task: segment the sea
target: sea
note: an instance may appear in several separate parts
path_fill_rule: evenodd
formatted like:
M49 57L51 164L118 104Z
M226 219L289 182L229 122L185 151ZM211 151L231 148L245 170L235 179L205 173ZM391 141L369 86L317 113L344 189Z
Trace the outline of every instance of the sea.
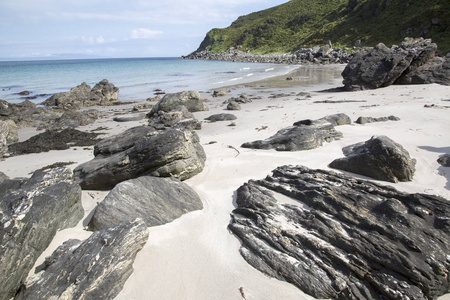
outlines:
M231 62L200 60L188 60L176 58L118 58L114 59L90 59L56 60L8 61L0 61L0 99L13 103L17 103L28 100L38 104L57 92L66 92L85 81L92 87L105 78L120 89L119 100L124 101L132 101L143 100L154 96L157 91L172 93L188 90L204 91L237 84L243 84L289 73L298 66L276 64ZM19 95L24 91L28 91L29 95Z

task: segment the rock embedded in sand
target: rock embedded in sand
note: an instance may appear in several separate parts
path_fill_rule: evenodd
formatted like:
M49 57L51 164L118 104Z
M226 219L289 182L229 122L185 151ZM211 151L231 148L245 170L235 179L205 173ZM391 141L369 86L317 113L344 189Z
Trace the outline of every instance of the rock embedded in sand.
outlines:
M437 161L439 164L445 167L450 167L450 154L445 154L441 156L440 156Z
M210 116L204 119L211 122L226 121L232 120L236 120L237 118L235 115L227 113L222 113L218 114L215 114Z
M121 116L117 116L113 118L113 121L118 122L125 122L138 121L142 120L146 118L146 114L142 113L138 113L136 114L127 115Z
M237 207L232 213L232 219L229 228L241 241L240 253L249 264L268 275L291 283L315 298L362 299L433 299L448 292L449 286L448 254L450 250L450 225L448 218L450 211L450 202L440 197L422 194L405 194L392 188L328 171L310 169L300 166L283 166L274 170L272 175L262 180L250 181L238 189L236 201Z
M369 117L364 117L360 116L355 122L355 123L364 125L362 124L377 122L395 121L399 121L401 119L395 116L381 117L377 118Z
M170 222L191 211L200 210L203 208L202 202L196 192L186 184L174 178L164 178L149 176L143 176L138 178L124 181L116 185L114 188L96 208L89 225L90 230L100 230L130 220L137 218L142 219L148 227L161 225Z
M10 299L14 295L40 255L48 246L58 230L75 226L84 215L84 211L81 204L81 187L72 180L72 171L67 168L57 168L46 172L36 171L30 179L18 180L5 180L0 185L0 245L0 283L0 299Z
M51 106L64 110L79 109L83 107L94 106L108 106L113 104L118 101L119 88L116 87L106 79L104 79L98 83L92 88L84 82L80 85L71 89L69 92L55 94L43 102L42 105Z
M319 120L324 120L330 123L334 126L349 125L351 124L351 120L349 116L343 113L339 113L337 114L329 115Z
M69 110L64 112L61 117L50 120L49 121L38 126L38 130L46 129L49 130L60 130L68 128L76 128L80 126L84 126L92 124L98 119L100 118L101 114L98 110L94 109L90 109L83 111Z
M436 56L437 45L430 40L405 38L404 42L399 46L387 47L382 43L372 48L366 48L355 54L342 73L344 86L346 90L357 90L374 89L388 86L392 84L413 84L436 83L450 85L450 57L441 58Z
M324 142L329 142L343 137L342 133L338 132L331 123L320 120L305 120L294 123L294 126L288 127L280 130L273 136L264 140L259 140L242 144L240 147L258 149L274 149L278 151L297 151L314 149L322 146Z
M138 218L94 233L87 239L82 242L78 240L68 240L56 250L51 256L45 259L44 270L28 278L19 292L14 299L18 300L24 299L112 299L118 295L126 281L133 272L133 263L137 254L143 247L148 239L148 229L144 222Z
M158 112L162 111L165 112L169 112L173 111L179 107L184 105L188 112L208 111L208 108L204 102L206 101L200 97L200 93L196 91L183 91L183 92L167 94L159 101L154 106L148 114L149 118L156 116Z
M378 180L382 180L391 182L406 181L412 181L415 170L416 159L411 159L409 153L399 144L385 136L374 136L368 141L348 146L343 149L345 157L337 159L330 163L329 167L367 176Z
M239 103L235 101L230 101L227 106L227 110L241 110L241 107Z
M158 130L149 126L132 128L118 135L104 140L95 146L94 151L95 158L78 166L74 171L74 176L83 189L95 189L104 190L113 188L117 183L145 175L150 175L160 177L173 177L184 180L202 172L206 159L206 155L203 148L199 142L199 137L195 132L184 129L174 129Z

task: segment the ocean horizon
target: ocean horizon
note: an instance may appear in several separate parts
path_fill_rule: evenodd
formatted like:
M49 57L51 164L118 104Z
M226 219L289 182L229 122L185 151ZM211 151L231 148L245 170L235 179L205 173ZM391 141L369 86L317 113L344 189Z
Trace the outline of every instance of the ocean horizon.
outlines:
M47 60L0 61L0 99L13 103L29 100L37 104L43 101L55 93L66 92L85 81L92 87L105 78L120 89L119 100L124 101L136 101L155 96L155 90L161 90L166 93L171 93L186 90L209 90L236 84L243 84L289 73L299 66L265 63L252 63L181 59L177 57L151 57L147 58L103 58ZM28 91L29 95L19 95L24 91Z

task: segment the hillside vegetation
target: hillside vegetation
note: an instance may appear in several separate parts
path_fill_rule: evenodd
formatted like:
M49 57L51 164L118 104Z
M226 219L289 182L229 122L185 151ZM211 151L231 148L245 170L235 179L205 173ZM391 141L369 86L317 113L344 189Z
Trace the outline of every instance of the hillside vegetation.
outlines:
M384 43L389 46L393 44L399 44L405 36L431 38L445 55L450 49L450 0L296 0L292 0L284 4L271 8L240 17L228 27L223 29L213 29L209 31L197 51L208 50L217 53L225 51L231 47L238 47L245 51L249 50L256 53L284 53L293 52L303 47L311 47L317 45L323 45L330 39L334 45L352 47L357 40L361 40L364 46L372 46L380 42Z

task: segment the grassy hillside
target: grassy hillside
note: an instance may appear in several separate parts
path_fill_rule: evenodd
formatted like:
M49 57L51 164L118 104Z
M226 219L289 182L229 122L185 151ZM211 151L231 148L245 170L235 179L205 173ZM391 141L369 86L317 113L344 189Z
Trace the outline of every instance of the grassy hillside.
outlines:
M360 40L367 46L371 46L383 41L387 46L400 43L405 36L432 38L436 42L443 53L450 51L450 0L296 0L292 0L284 4L265 10L240 17L227 28L221 29L212 29L206 36L198 50L208 50L218 53L233 47L241 46L244 51L248 50L258 53L285 53L295 51L302 47L310 47L316 45L324 45L329 39L336 45L352 47L356 40Z

